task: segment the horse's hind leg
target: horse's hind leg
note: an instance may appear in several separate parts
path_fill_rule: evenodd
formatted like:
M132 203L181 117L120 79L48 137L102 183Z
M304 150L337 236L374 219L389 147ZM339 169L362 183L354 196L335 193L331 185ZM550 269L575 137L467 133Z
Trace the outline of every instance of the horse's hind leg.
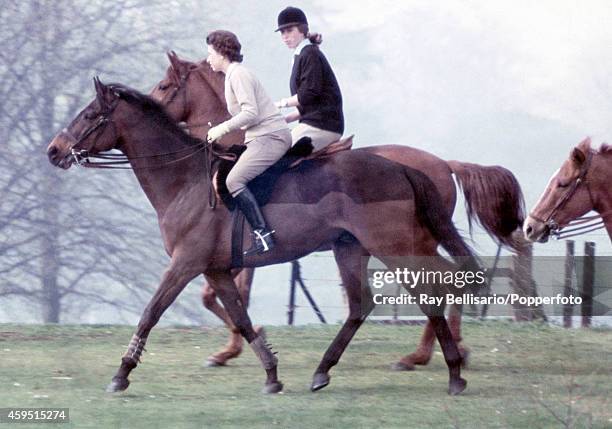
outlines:
M415 369L415 365L427 365L433 354L433 350L436 336L429 318L424 326L420 341L416 351L403 357L397 362L391 365L393 370L402 371L410 371Z
M331 368L336 365L354 335L372 310L374 305L369 288L364 288L362 293L361 282L362 270L367 269L367 260L368 254L357 240L348 243L340 241L333 246L334 254L346 292L349 302L349 315L342 327L326 351L313 377L313 381L311 385L311 390L316 391L328 385L330 380L328 373Z
M202 298L204 306L222 320L230 331L230 337L225 347L221 350L209 356L206 361L205 365L211 367L222 366L226 365L227 361L240 355L243 348L243 339L238 329L235 327L226 311L218 302L216 294L214 290L207 281L204 285L202 291ZM254 268L245 268L237 271L234 276L234 280L239 291L245 307L248 307L251 286L254 275ZM255 329L258 333L264 329L256 326Z
M428 319L426 323L418 346L416 351L403 357L397 362L392 365L392 369L399 371L407 371L414 370L416 365L427 365L432 357L436 336L431 321ZM470 350L462 344L461 329L461 307L453 305L449 308L448 320L448 324L453 338L457 344L462 360L462 366L466 369Z

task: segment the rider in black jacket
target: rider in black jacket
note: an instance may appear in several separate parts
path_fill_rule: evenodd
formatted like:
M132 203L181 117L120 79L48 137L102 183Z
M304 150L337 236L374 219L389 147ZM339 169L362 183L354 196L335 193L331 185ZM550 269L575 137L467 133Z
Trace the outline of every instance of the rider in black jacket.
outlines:
M283 41L290 49L294 49L294 56L290 84L291 97L282 99L277 103L277 107L296 107L297 111L285 116L288 123L299 119L299 125L292 130L292 138L294 143L304 136L311 137L315 152L321 149L340 138L344 130L344 121L342 107L342 96L337 80L329 63L319 48L322 39L319 34L311 34L308 30L308 23L304 12L297 8L289 7L280 12L278 19L278 27Z

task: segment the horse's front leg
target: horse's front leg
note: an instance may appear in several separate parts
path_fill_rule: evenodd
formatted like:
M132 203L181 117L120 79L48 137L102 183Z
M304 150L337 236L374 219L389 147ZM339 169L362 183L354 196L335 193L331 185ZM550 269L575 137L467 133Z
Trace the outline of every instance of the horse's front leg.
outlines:
M136 331L131 340L127 350L122 359L121 365L106 390L110 392L124 391L129 385L128 376L140 361L149 333L159 320L163 313L172 303L188 283L203 271L197 268L197 264L190 260L181 260L181 258L173 258L171 265L164 274L161 283L142 314Z
M222 302L225 309L235 325L258 357L267 373L267 377L263 393L277 393L282 391L283 385L278 379L277 374L277 358L271 351L262 335L258 335L253 328L245 306L232 277L230 271L218 271L216 272L206 272L207 278Z

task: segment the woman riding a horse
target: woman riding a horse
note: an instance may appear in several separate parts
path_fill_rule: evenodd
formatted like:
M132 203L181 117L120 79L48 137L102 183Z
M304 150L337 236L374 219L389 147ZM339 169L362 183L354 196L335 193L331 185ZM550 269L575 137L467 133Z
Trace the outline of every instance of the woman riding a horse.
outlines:
M245 141L246 149L227 177L227 187L245 217L253 229L254 245L243 253L246 255L262 253L271 249L274 244L272 236L274 232L267 225L256 199L247 186L248 182L256 177L281 158L291 146L291 134L285 122L260 82L252 72L242 65L241 45L236 35L228 31L219 30L211 32L207 37L208 53L207 61L214 71L225 73L225 97L228 110L232 118L208 130L207 141L213 142L231 131L240 129L245 130Z
M305 136L312 138L313 151L317 151L340 139L344 130L344 123L341 92L337 80L331 67L325 56L317 46L322 42L321 34L309 33L308 21L303 11L294 7L287 7L278 15L278 27L276 31L280 32L282 40L294 53L290 84L291 97L282 99L277 103L277 107L296 107L297 111L291 113L285 118L288 123L299 120L299 124L291 131L294 144Z

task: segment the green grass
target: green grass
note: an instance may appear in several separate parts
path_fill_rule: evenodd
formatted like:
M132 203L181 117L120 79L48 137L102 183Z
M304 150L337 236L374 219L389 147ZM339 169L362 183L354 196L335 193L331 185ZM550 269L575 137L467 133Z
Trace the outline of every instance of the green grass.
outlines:
M202 364L207 355L224 345L226 334L222 328L208 329L186 328L152 330L141 365L132 372L130 389L120 394L107 394L103 390L114 374L134 328L111 326L38 326L0 325L0 407L69 407L71 423L59 427L89 428L271 427L290 428L312 427L500 428L515 427L538 428L565 427L552 413L571 427L612 427L612 330L567 330L534 324L518 324L506 322L471 323L464 324L464 337L472 351L470 368L462 374L469 382L466 390L459 398L446 395L448 373L439 347L430 365L413 372L396 373L389 370L389 364L415 348L421 332L418 326L386 326L366 324L357 335L338 366L332 370L332 384L317 393L308 390L313 371L339 326L320 326L268 328L268 339L279 352L279 374L286 387L283 394L270 396L260 394L265 375L250 349L226 368L203 368ZM22 429L40 425L13 425ZM0 423L0 429L11 426Z

